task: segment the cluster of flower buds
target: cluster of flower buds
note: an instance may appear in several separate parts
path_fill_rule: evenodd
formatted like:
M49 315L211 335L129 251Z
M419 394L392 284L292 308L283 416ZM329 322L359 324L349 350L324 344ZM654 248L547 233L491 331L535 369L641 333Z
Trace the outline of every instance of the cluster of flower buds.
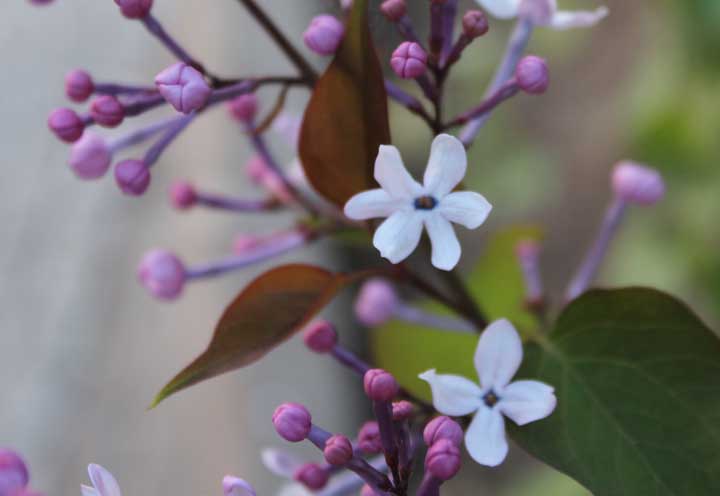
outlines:
M9 449L0 449L0 496L41 496L41 494L30 489L29 485L30 481L29 471L25 462L19 454Z

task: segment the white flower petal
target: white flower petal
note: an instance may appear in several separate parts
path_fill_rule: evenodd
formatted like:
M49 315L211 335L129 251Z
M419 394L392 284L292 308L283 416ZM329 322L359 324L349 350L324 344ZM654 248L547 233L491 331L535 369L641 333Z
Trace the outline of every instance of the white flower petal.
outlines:
M452 222L460 224L470 229L475 229L484 223L492 209L492 205L481 195L475 192L469 191L451 192L441 199L437 209L446 219Z
M393 199L384 189L375 189L358 193L349 199L344 208L344 213L348 218L356 220L364 220L381 217L388 217L394 212L399 209L401 200Z
M497 409L493 409L486 407L481 407L474 417L465 435L465 444L468 451L472 458L480 464L492 467L499 465L506 457L508 450L508 446L505 435L504 421L502 415Z
M278 476L291 479L296 472L303 464L303 462L283 450L271 448L266 448L261 451L261 459L264 465L269 471Z
M377 181L384 190L392 197L398 199L410 199L422 194L422 188L412 177L405 167L400 154L396 147L387 145L381 145L375 162L374 176Z
M593 11L556 11L550 22L549 27L558 30L562 30L574 28L592 27L608 15L609 11L606 7L601 7Z
M99 496L99 495L98 491L94 488L86 485L81 485L81 492L82 496Z
M492 16L503 19L509 19L517 16L521 2L521 0L477 0L477 3L489 12Z
M431 259L433 266L439 269L448 271L453 269L459 261L461 254L461 246L450 222L438 213L434 212L424 218L424 222L430 238L432 246L432 255Z
M523 425L547 417L552 413L556 406L557 400L554 394L554 388L541 382L532 380L520 380L512 383L505 387L498 408L518 425Z
M523 353L522 345L519 335L511 323L505 319L501 319L490 324L481 335L475 354L474 363L479 375L480 382L484 390L494 389L497 394L501 394L502 389L508 384L517 371L522 361Z
M424 176L424 187L428 194L432 195L439 200L453 190L462 180L465 175L467 167L467 154L462 142L453 136L446 134L441 134L434 139L431 148L428 164Z
M433 398L433 406L441 413L452 416L461 416L469 414L475 411L483 405L482 392L478 385L464 377L454 375L436 374L436 370L432 369L420 374L419 378L425 381L430 385Z
M89 477L98 493L101 496L121 496L120 486L114 477L109 471L97 464L89 464L88 469Z
M223 490L225 496L256 496L256 493L254 489L249 483L244 480L234 476L225 476L223 480Z
M379 226L375 233L373 240L373 244L380 252L382 257L388 259L391 263L396 264L408 257L416 248L421 238L423 222L422 221L422 216L413 210L402 210L394 213Z

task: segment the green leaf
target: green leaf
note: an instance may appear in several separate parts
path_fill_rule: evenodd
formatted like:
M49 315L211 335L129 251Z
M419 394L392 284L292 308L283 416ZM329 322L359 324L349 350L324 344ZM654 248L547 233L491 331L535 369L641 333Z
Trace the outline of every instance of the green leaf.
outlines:
M518 377L539 379L556 387L558 407L549 418L521 427L509 427L514 439L528 451L549 464L575 478L598 496L720 495L720 340L681 302L656 290L634 289L589 292L574 302L564 311L546 344L526 346L526 356Z
M542 237L542 230L535 226L515 226L495 233L491 238L469 279L470 290L474 298L482 307L490 321L502 318L506 318L513 322L520 331L537 326L535 316L524 307L526 291L523 275L515 251L518 243L522 241L540 241Z
M382 70L374 48L368 25L367 12L367 0L356 0L346 28L345 38L334 59L317 83L310 101L306 109L300 137L299 151L302 164L307 177L314 188L327 199L342 207L352 195L376 187L373 177L374 161L380 145L390 143L387 101Z
M248 365L258 360L298 330L333 298L339 290L362 276L350 274L335 274L320 268L307 265L288 265L273 269L257 278L235 298L222 315L207 350L171 380L155 398L152 408L172 394L205 380Z

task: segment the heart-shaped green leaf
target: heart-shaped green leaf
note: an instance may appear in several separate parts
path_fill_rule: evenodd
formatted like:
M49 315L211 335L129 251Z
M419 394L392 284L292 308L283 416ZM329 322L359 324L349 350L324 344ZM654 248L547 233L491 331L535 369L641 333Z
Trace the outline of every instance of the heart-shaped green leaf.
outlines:
M304 325L334 297L339 290L357 279L353 274L335 274L320 268L307 265L289 265L276 268L260 276L244 289L226 309L217 326L210 344L204 352L166 385L154 400L153 407L172 394L205 380L250 364L258 360Z
M314 188L327 199L342 207L355 194L377 186L373 178L374 161L380 145L390 143L387 101L382 70L374 48L368 25L367 10L367 0L356 0L347 24L345 38L334 59L317 83L310 101L306 109L300 137L299 149L301 162L307 177Z
M670 296L654 290L634 289L589 292L574 302L563 312L546 345L528 345L524 363L517 377L540 379L556 387L559 407L548 419L511 429L514 439L532 454L578 480L598 496L679 496L720 494L720 340L683 304Z

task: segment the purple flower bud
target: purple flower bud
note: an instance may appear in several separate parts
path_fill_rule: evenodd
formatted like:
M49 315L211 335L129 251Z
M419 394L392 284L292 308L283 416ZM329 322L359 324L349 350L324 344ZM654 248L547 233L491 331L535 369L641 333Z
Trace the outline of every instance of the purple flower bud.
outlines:
M81 103L86 101L91 96L94 91L94 83L89 73L79 69L75 69L68 73L65 78L65 89L67 97L74 102Z
M265 175L269 172L270 169L264 159L258 155L253 155L248 161L245 166L245 171L248 177L256 184L261 184Z
M345 34L345 28L343 23L334 16L324 14L315 17L311 22L309 26L303 34L303 40L308 48L318 54L323 55L331 55L335 53L339 47Z
M85 126L81 118L73 110L65 108L60 108L53 111L50 115L47 122L50 130L61 140L68 143L72 143L76 141L82 136Z
M95 122L101 126L111 128L116 127L121 124L125 117L125 109L118 99L110 95L102 95L93 100L90 106L90 113Z
M313 351L321 354L328 353L334 349L337 344L338 338L337 332L332 324L325 320L320 320L310 324L303 335L303 339L306 346Z
M457 446L451 441L447 439L441 439L432 445L428 451L425 460L426 469L436 478L442 481L448 480L455 476L459 470L461 465L461 461L460 452Z
M364 390L368 397L376 401L390 401L399 392L399 385L393 376L389 373L381 369L371 369L366 372L364 376Z
M328 481L329 477L328 471L316 464L312 463L304 464L295 474L293 479L305 485L309 490L316 491L324 488Z
M381 441L378 423L374 421L369 421L364 423L357 436L359 449L365 453L370 454L380 453L382 449L382 441Z
M172 253L164 250L157 249L149 252L143 257L138 268L138 278L142 285L155 297L164 300L175 300L182 292L186 278L186 271L184 266L180 260Z
M489 24L486 16L481 10L470 10L465 13L462 19L462 27L464 35L469 38L472 39L482 36L488 32L489 28Z
M545 92L549 85L549 73L545 60L536 56L530 55L522 58L518 63L515 74L519 88L529 94L541 94Z
M31 4L35 5L36 6L45 6L50 4L54 2L54 0L29 0ZM0 494L2 494L1 491Z
M403 400L398 402L394 402L392 405L392 416L394 421L406 420L413 416L414 410L414 405L408 401Z
M413 42L405 41L399 45L393 53L391 57L390 63L393 70L400 78L407 79L414 79L423 75L427 69L427 54L420 44Z
M178 62L164 70L156 76L155 83L162 96L179 112L187 114L199 109L205 105L212 92L202 74L194 68L182 62Z
M10 450L0 449L0 496L14 496L23 493L29 482L29 475L27 467L22 458L16 453Z
M140 19L146 16L152 8L153 0L115 0L116 3L125 17L132 19Z
M326 460L330 465L341 466L346 464L353 458L353 448L352 444L348 438L342 435L334 435L326 441L325 447L323 453Z
M407 5L405 0L386 0L381 4L380 9L382 13L389 21L393 22L397 22L405 16L407 12Z
M253 487L246 481L237 477L228 475L224 477L222 482L223 488L224 496L256 496L256 493Z
M273 414L272 421L276 430L281 437L290 442L299 442L304 440L308 435L312 426L310 413L304 406L296 403L284 403L277 408Z
M369 327L373 327L381 325L385 323L392 318L398 306L399 302L397 294L392 284L383 279L376 278L370 280L363 284L358 294L354 307L356 315L360 322Z
M149 169L142 160L130 159L121 162L116 165L114 171L115 179L118 186L124 194L132 196L141 196L148 189L151 179L151 175Z
M612 173L612 187L614 192L618 197L627 202L633 204L647 206L653 205L663 198L666 190L664 181L660 173L656 170L644 165L629 161L623 161L616 165Z
M231 116L241 122L252 122L257 114L258 108L258 97L253 93L247 93L239 96L227 103Z
M186 210L193 206L197 201L197 195L193 186L189 183L185 181L176 181L170 186L169 195L171 204L178 210Z
M90 180L99 178L105 175L111 164L112 157L112 153L105 140L100 136L88 130L71 148L69 163L76 176L82 179Z
M459 446L463 439L463 431L459 424L447 416L438 416L429 422L426 426L423 432L423 438L427 446L432 446L442 439L446 439Z

